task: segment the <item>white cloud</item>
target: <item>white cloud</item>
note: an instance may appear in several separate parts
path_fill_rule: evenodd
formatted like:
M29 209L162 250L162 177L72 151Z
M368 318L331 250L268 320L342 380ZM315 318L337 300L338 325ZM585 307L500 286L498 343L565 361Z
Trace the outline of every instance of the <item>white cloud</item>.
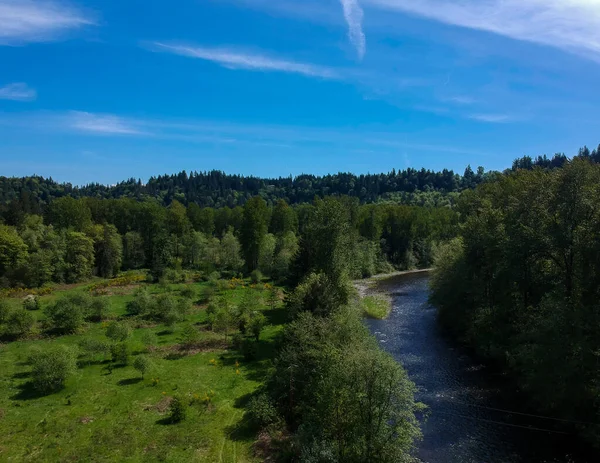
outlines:
M364 13L357 0L340 0L344 13L344 17L349 27L348 35L351 42L356 48L360 60L364 57L366 50L366 39L362 28L362 24L364 16Z
M600 58L600 1L596 0L363 0L374 6L389 10L394 10L420 16L452 25L490 32L512 38L550 46L573 52L591 55L595 58Z
M0 0L0 45L18 45L33 42L43 42L55 40L67 31L80 28L87 25L93 24L93 21L77 9L63 2L44 0Z
M122 118L118 116L107 114L98 114L76 111L71 111L64 119L65 124L68 128L90 133L110 135L141 135L145 133L137 127L136 121Z
M496 123L507 123L512 121L514 119L510 116L505 114L483 113L473 114L467 116L471 119L476 120L481 122Z
M0 99L12 100L17 101L32 101L37 98L37 94L36 90L29 87L24 83L12 83L0 88Z
M322 66L274 58L259 54L247 53L240 51L222 48L213 48L179 45L172 45L155 42L154 45L155 49L183 56L214 62L224 67L231 69L241 69L261 71L279 72L300 74L311 77L318 77L326 79L339 79L340 77L336 71L330 68Z

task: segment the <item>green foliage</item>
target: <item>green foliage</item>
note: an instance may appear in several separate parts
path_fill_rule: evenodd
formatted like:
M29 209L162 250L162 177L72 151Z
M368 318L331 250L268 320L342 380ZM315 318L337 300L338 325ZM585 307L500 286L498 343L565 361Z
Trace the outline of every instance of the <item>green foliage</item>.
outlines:
M186 286L180 291L180 295L184 298L191 300L193 300L196 298L197 294L194 288L190 286Z
M108 326L105 333L106 337L110 339L115 342L121 342L125 341L130 337L131 333L130 327L126 324L121 322L113 321Z
M259 269L252 271L250 275L251 282L254 284L257 284L261 282L263 277L262 273Z
M379 319L383 319L387 318L390 312L391 308L391 301L387 298L383 296L365 296L360 302L365 315L370 318Z
M73 333L79 329L83 324L84 320L88 313L91 301L89 297L82 294L71 294L60 299L46 307L44 311L47 318L46 323L48 329L55 331L61 334Z
M92 274L92 270L94 266L94 245L92 239L82 233L72 231L68 231L64 234L66 251L64 258L64 268L65 282L72 283L83 281L90 278Z
M461 216L460 238L439 249L435 272L431 284L431 301L439 307L439 318L442 325L457 337L470 344L483 357L492 359L503 367L530 396L540 411L565 420L588 421L598 418L600 392L597 379L598 353L600 349L600 319L598 313L598 289L600 285L600 242L597 232L600 227L600 216L596 206L600 201L600 166L585 159L575 159L554 170L523 170L520 164L516 170L463 195L458 206ZM588 439L598 443L598 431L587 432Z
M11 311L11 307L9 303L6 299L0 298L0 324L5 323L8 319L8 317Z
M11 270L17 268L26 260L28 247L27 246L17 232L15 228L6 226L0 224L0 275L4 275Z
M135 359L133 363L133 367L140 372L142 379L144 378L144 375L152 369L152 362L147 356L143 355L138 355Z
M179 396L175 396L172 400L169 407L170 412L169 417L171 423L179 423L186 420L188 412L188 404L185 399Z
M249 315L246 325L248 332L259 342L261 332L267 324L267 320L265 316L261 312L257 311L252 311Z
M104 225L100 236L95 244L96 252L96 258L95 260L99 275L105 278L111 278L118 274L121 268L123 251L123 244L122 239L114 225Z
M34 295L27 295L23 300L23 309L32 311L39 310L41 307L40 302L38 297Z
M248 270L252 271L258 268L262 247L264 243L263 239L267 232L268 228L269 212L266 203L262 198L257 196L247 201L244 207L243 219L241 233L241 240L246 263Z
M187 324L183 329L181 333L180 340L182 346L188 349L196 347L200 343L201 337L199 332L192 324Z
M93 297L89 304L88 314L88 318L93 321L99 322L104 320L108 318L110 314L111 310L110 298L103 296Z
M254 426L259 429L263 429L278 423L281 421L276 408L267 394L261 392L260 394L253 396L246 408L245 418Z
M245 361L252 361L256 359L258 355L258 345L256 341L248 339L245 339L241 345L241 353L243 356Z
M4 324L4 333L10 337L17 338L26 336L32 329L35 323L35 319L31 313L24 309L20 308L18 309L10 310L6 316Z
M112 362L116 364L126 365L129 363L130 351L129 345L125 342L119 342L111 345L110 350Z
M349 297L350 289L348 283L343 282L337 283L323 273L318 274L312 273L307 276L302 283L298 285L287 301L287 307L290 314L295 317L299 312L307 311L320 316L326 316L345 304Z
M236 272L243 268L244 262L241 256L241 244L230 229L223 237L220 244L218 263L220 269L225 271Z
M50 205L48 214L51 224L60 229L73 229L81 233L91 222L91 211L84 201L75 199L69 196L66 196L52 201Z
M81 339L78 343L79 349L84 353L88 355L93 358L99 355L104 355L110 351L110 346L107 342L90 337L86 337Z
M146 288L141 288L135 291L132 301L128 302L127 307L127 312L132 315L143 316L147 316L154 312L156 303L155 299L154 299Z
M143 267L146 261L143 238L139 232L129 231L123 237L123 269L139 269Z
M73 349L62 345L37 350L31 353L30 358L32 383L37 390L43 393L49 393L57 391L63 388L67 379L76 371L76 354Z
M151 330L150 329L146 329L143 334L141 338L142 343L148 348L150 348L154 347L158 345L158 338L155 333Z

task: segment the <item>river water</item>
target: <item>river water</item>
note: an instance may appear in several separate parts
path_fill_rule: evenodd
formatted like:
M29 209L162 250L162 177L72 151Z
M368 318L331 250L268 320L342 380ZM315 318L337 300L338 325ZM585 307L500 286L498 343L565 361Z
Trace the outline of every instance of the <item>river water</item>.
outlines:
M454 344L440 333L436 321L435 309L428 304L428 275L423 273L400 276L378 282L378 291L391 294L394 308L388 320L368 320L369 328L380 342L382 347L403 364L409 375L418 388L417 399L428 406L428 416L422 422L423 439L419 445L418 457L426 463L587 463L593 461L578 454L576 440L569 434L560 434L565 431L556 425L556 420L526 415L527 411L515 405L514 397L510 400L511 391L506 391L506 382L480 364L466 351Z

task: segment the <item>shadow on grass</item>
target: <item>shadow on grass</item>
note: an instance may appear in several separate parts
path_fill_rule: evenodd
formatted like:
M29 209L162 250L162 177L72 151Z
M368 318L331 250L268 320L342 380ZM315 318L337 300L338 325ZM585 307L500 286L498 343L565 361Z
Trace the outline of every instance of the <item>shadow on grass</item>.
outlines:
M12 400L25 401L32 400L47 396L57 391L43 392L37 390L34 386L33 382L29 381L18 386L19 392L11 397L9 398Z
M172 331L168 330L163 330L161 331L156 333L157 336L164 336L172 334Z
M285 324L288 320L288 312L285 307L280 307L274 309L263 312L268 321L269 324L276 326Z
M162 418L156 421L156 424L166 426L173 426L178 424L180 423L175 422L169 417L164 417L166 418Z
M23 379L28 378L31 376L31 372L27 371L24 372L16 373L11 377L14 379Z
M124 379L117 382L119 383L116 383L120 386L126 386L140 383L143 379L139 377L135 377L135 378Z

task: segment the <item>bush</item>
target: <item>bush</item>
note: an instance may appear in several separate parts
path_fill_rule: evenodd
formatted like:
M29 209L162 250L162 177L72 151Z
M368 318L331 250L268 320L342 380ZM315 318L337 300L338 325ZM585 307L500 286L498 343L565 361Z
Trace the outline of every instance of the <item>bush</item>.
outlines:
M29 310L31 311L40 309L40 305L39 298L34 295L27 295L23 300L23 307L25 310Z
M267 321L265 316L259 311L256 311L251 313L251 314L246 325L248 331L255 337L256 341L259 341L261 332L266 325Z
M265 392L251 398L246 409L246 417L252 425L260 429L263 429L280 421L278 413L276 409Z
M183 347L188 348L192 348L198 345L201 339L199 331L191 324L187 324L182 331L180 340Z
M82 338L78 343L79 349L89 356L93 358L99 355L104 355L111 349L108 343L104 341L91 338Z
M4 299L0 299L0 323L5 323L8 318L11 311L11 307L8 301Z
M126 342L121 342L113 345L110 348L112 360L113 363L118 364L127 365L129 362L129 358L130 354L129 347Z
M368 318L379 319L381 320L387 318L390 312L391 308L391 301L383 296L365 296L361 301L361 305L364 313Z
M44 350L40 350L33 353L30 357L30 361L32 365L32 381L35 388L42 393L50 393L62 389L68 377L74 373L76 369L76 352L64 346L58 346Z
M155 300L150 294L146 288L140 288L134 295L134 299L127 304L127 312L131 315L146 316L154 311Z
M146 330L145 330L141 338L142 342L147 348L156 346L158 343L158 339L156 335L152 330L148 329Z
M183 398L177 396L171 401L170 408L170 414L169 418L172 423L178 423L185 420L187 416L188 405Z
M71 295L61 299L46 307L45 313L47 317L47 324L49 328L60 333L73 333L83 324L86 313L88 312L90 299L82 295Z
M241 348L241 352L244 357L245 361L252 361L256 359L258 355L258 346L257 342L250 340L246 339L242 344Z
M90 303L88 314L90 320L99 322L109 317L110 311L110 299L107 297L94 297Z
M263 277L262 272L261 274L260 270L254 270L250 275L251 282L254 284L257 284L261 282Z
M187 299L194 299L196 296L196 292L193 287L189 286L185 286L180 292L181 296Z
M130 327L126 324L113 321L108 326L105 333L108 338L116 342L122 342L128 339L131 333Z
M9 313L5 322L5 332L8 336L17 338L27 335L31 330L35 323L35 319L32 314L24 309L17 309L9 312Z
M154 320L164 322L168 324L167 320L173 320L173 314L178 314L177 300L173 296L169 294L161 294L155 301L153 305L152 310L149 314L149 317Z
M133 365L134 368L139 371L142 377L142 379L144 378L144 374L148 372L151 368L152 364L151 360L147 357L143 355L140 355L135 358Z

